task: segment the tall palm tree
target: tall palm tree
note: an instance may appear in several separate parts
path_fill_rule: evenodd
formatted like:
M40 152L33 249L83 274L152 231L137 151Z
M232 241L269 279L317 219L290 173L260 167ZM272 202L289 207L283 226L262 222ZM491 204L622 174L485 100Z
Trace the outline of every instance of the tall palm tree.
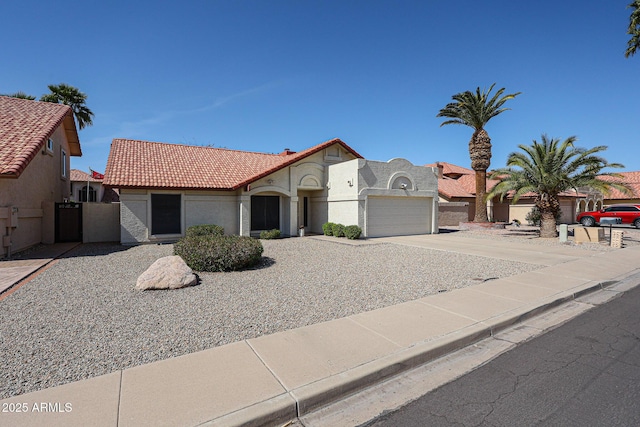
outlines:
M75 87L62 83L59 85L47 85L51 93L44 95L40 98L40 101L65 104L71 107L74 116L78 124L79 129L82 129L88 125L92 125L92 118L94 114L85 104L87 96Z
M630 15L630 20L628 29L627 33L631 36L630 40L628 42L628 46L625 55L626 58L635 54L638 48L640 48L640 0L635 0L627 6L633 9Z
M505 88L501 88L490 98L490 94L494 87L495 83L488 90L482 92L478 86L475 93L467 91L453 95L453 101L440 110L436 117L445 117L450 119L443 122L441 126L452 124L465 125L473 128L474 132L469 143L469 152L471 160L471 167L475 172L476 197L474 222L488 222L485 194L486 190L486 172L490 165L491 153L491 141L488 134L484 128L490 119L509 109L503 107L505 102L516 97L520 92L504 95Z
M630 189L621 180L621 174L601 171L605 168L623 168L621 164L610 162L596 154L605 150L607 146L599 146L589 149L575 147L576 136L572 136L562 142L558 139L551 139L544 134L540 143L534 140L532 146L518 145L522 152L514 152L508 156L506 168L497 169L491 173L491 179L499 180L487 197L500 196L502 201L507 194L513 194L512 203L516 203L524 193L536 193L535 205L541 213L540 237L548 238L557 236L556 223L556 215L560 212L559 194L572 189L577 192L580 187L589 187L607 194L612 187L628 193ZM611 177L606 180L598 179L604 176Z

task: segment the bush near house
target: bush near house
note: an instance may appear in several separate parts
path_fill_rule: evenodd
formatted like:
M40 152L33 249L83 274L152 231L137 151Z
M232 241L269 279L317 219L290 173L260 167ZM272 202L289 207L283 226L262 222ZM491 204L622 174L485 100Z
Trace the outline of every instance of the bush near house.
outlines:
M334 223L330 222L329 222L322 224L322 229L325 236L332 236L332 232Z
M362 229L356 225L343 226L345 225L328 222L322 225L322 228L325 236L346 237L349 239L354 240L359 239L362 233Z
M540 210L535 205L525 217L526 222L527 221L528 225L535 226L540 226L541 220L541 215ZM560 220L561 216L561 212L559 210L556 214L556 224L558 224Z
M259 240L244 236L223 236L210 234L204 235L188 236L179 240L174 246L174 254L180 256L191 269L200 272L212 272L233 271L253 267L260 261L263 251L263 246Z
M274 229L270 230L267 230L261 231L259 236L261 240L262 239L268 240L271 239L278 239L281 237L281 233L279 229Z
M196 225L188 227L186 231L186 237L203 236L207 235L211 235L224 236L224 227L213 224L204 224L202 225Z
M344 237L345 235L344 230L345 232L345 226L341 224L333 224L332 227L332 235L336 237Z
M350 225L345 227L344 232L345 236L349 239L354 240L359 239L360 235L361 235L362 231L360 227L356 225Z

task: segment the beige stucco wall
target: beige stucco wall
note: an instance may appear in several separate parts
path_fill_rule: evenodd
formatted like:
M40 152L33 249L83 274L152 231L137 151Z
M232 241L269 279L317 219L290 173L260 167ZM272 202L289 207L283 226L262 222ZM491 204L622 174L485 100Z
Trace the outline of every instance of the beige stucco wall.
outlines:
M469 203L465 202L445 202L443 203L439 203L438 216L438 227L457 226L462 222L468 222L468 215Z
M120 241L120 203L88 203L84 202L82 206L83 243L98 242L115 242Z
M517 204L509 206L509 221L513 221L515 219L519 220L523 224L527 224L526 216L535 205L529 201L519 201ZM559 223L571 224L575 222L575 217L576 201L573 199L566 198L560 200L561 216Z
M210 224L215 224L223 227L226 234L237 234L239 229L239 217L237 212L238 204L236 193L188 192L183 195L184 200L185 216L185 229L193 225Z
M44 217L42 202L62 202L65 198L69 198L70 185L69 180L70 163L69 158L70 154L68 144L61 125L53 134L51 138L54 142L53 151L39 151L17 179L0 179L0 233L4 236L11 234L11 251L15 252L43 242L43 222L53 222L54 218ZM6 213L8 207L18 207L18 226L9 231L7 227ZM61 150L66 151L66 177L62 177L62 157ZM0 255L6 256L7 248L3 246Z

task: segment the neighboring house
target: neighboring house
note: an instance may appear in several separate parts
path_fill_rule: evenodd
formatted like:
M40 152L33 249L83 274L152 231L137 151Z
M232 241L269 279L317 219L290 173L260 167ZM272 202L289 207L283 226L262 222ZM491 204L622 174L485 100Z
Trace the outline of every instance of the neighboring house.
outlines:
M55 239L55 222L54 203L67 201L70 197L70 156L82 156L78 135L71 108L65 105L0 96L0 229L3 234L1 255L4 256L40 243L53 243Z
M76 169L71 169L70 174L71 190L70 195L71 201L82 202L97 202L110 203L119 201L119 196L117 189L107 188L102 185L104 177L100 177L100 174L94 173L90 174Z
M475 213L475 172L470 169L443 162L439 162L424 166L435 167L438 172L438 188L441 211L446 210L449 203L468 203L467 214L467 221L472 221ZM512 198L508 196L502 201L497 197L487 201L488 214L490 221L503 222L511 222L518 219L522 224L527 224L526 215L533 209L536 195L531 193L522 195L516 204L512 204ZM598 195L593 193L583 192L578 193L572 192L562 192L560 196L561 214L560 223L574 223L579 201L595 205ZM487 179L487 191L493 188L499 181ZM456 224L444 224L448 225L458 225Z
M621 172L622 178L621 180L629 186L632 192L631 194L626 194L618 190L614 189L608 194L603 195L603 204L607 205L625 203L633 203L635 204L640 203L640 171L636 171L634 172ZM593 209L586 209L586 208L581 211L588 211Z
M328 221L361 226L364 236L373 236L437 232L437 181L433 170L413 165L406 160L396 159L386 162L369 162L341 140L334 139L299 152L286 149L280 154L269 154L205 147L120 139L113 139L103 185L119 189L121 206L121 242L126 244L171 240L181 237L189 226L200 224L216 224L224 227L226 234L258 235L261 230L278 229L286 236L297 235L301 226L309 233L321 233L323 223Z

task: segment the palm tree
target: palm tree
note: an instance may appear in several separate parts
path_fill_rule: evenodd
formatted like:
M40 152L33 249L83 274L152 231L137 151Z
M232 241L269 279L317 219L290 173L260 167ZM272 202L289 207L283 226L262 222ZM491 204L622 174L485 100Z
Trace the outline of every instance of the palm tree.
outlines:
M630 20L628 29L627 33L631 36L630 40L628 42L628 47L625 53L625 58L631 56L635 54L638 48L640 48L640 0L635 0L627 6L633 9L630 15Z
M507 160L507 167L493 171L490 178L499 180L488 195L489 198L500 195L502 201L507 194L513 195L512 203L516 203L523 194L536 193L535 205L541 213L540 237L550 238L557 236L556 223L556 215L560 212L559 194L572 189L577 192L580 187L589 187L605 193L614 187L626 193L630 190L621 180L621 174L601 171L605 168L623 168L621 164L609 162L596 154L605 150L607 146L599 146L589 149L575 147L576 136L572 136L562 142L558 139L551 139L543 134L541 142L534 140L532 146L518 145L522 152L511 153ZM598 179L605 176L610 178L606 180Z
M509 109L503 107L505 102L516 97L520 92L502 96L506 88L501 88L490 98L490 94L494 87L495 83L487 91L481 92L479 86L475 93L468 91L456 94L452 98L454 102L449 103L438 113L436 117L446 117L450 119L443 122L441 126L452 124L465 125L473 128L474 132L469 143L469 152L471 160L471 168L475 171L476 201L474 222L488 222L487 209L485 201L486 185L486 172L490 165L491 153L491 141L488 134L484 128L490 119Z
M35 100L36 98L35 96L29 95L24 92L20 91L19 91L12 94L4 94L1 96L6 96L16 98L30 100Z
M74 116L78 124L79 129L83 129L86 125L92 125L92 118L94 114L85 104L87 96L76 88L61 82L61 85L47 85L51 93L44 95L40 98L40 101L65 104L71 107Z

